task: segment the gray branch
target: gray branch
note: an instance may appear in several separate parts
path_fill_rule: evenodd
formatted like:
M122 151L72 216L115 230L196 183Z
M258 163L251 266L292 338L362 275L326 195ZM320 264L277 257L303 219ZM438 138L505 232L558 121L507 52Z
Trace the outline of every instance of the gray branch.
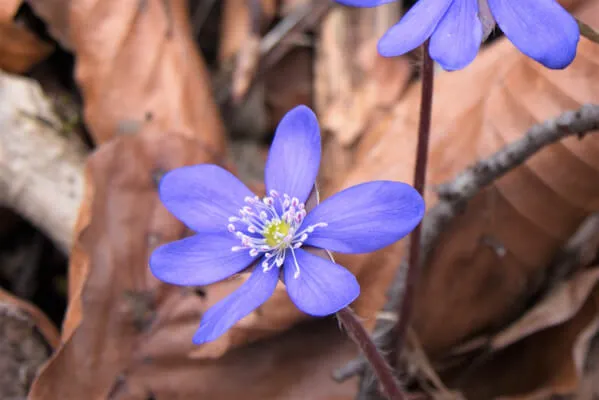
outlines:
M469 201L481 190L513 169L525 162L532 156L545 147L569 136L577 135L581 140L586 134L599 130L599 105L587 104L576 110L566 112L555 118L533 126L525 134L522 138L509 144L485 160L481 160L458 175L454 180L440 185L437 189L440 201L430 209L423 220L420 268L425 265L433 251L441 234L453 219L462 213ZM382 311L394 312L398 309L403 296L405 284L405 271L407 266L404 260L398 270L396 277L387 294L388 300ZM347 379L356 374L369 374L365 360L359 358L351 361L345 366L334 372L334 379L341 381ZM394 322L387 319L379 319L373 334L381 345L389 347L393 345L393 332ZM366 398L365 393L373 393L372 389L377 383L371 379L363 379L360 398Z

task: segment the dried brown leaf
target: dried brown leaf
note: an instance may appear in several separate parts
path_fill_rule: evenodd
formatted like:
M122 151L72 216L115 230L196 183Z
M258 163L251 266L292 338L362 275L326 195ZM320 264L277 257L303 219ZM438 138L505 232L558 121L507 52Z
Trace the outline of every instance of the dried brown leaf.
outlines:
M334 323L313 325L270 342L235 352L217 361L198 360L192 353L197 349L190 340L204 310L241 283L237 278L204 289L201 297L189 288L181 288L159 283L147 268L147 257L157 244L180 237L184 228L161 206L157 197L152 171L172 169L178 165L206 160L208 156L197 143L177 135L146 131L136 136L119 138L103 146L89 159L88 170L93 198L89 212L91 218L79 241L80 253L72 262L82 263L89 272L81 298L82 318L69 337L64 337L64 344L37 381L30 395L30 399L133 398L206 398L233 399L241 397L255 399L286 396L299 399L306 393L315 393L310 398L326 398L333 395L348 394L352 384L340 387L328 383L326 369L347 358L347 348L332 358L326 349L340 343L340 334ZM289 393L292 384L298 385ZM76 372L77 380L71 378Z
M58 339L58 333L54 327L38 309L24 301L16 298L0 289L0 399L24 399L28 392L34 378L43 363L48 359L51 346L55 346Z
M339 7L332 10L322 23L316 68L316 104L320 114L321 125L344 146L350 146L380 115L394 105L405 88L411 73L411 67L406 57L384 58L377 53L376 42L381 34L399 19L397 4L388 4L372 9L358 9Z
M42 41L34 34L29 31L24 27L16 24L11 21L0 21L0 69L13 73L22 73L27 71L34 65L43 60L53 52L54 46L48 43Z
M43 336L49 346L50 345L54 350L60 345L60 336L55 326L45 314L35 306L25 301L14 296L8 292L0 288L0 302L12 305L30 318L34 323L36 327Z
M440 244L424 272L417 291L414 324L425 349L432 355L439 355L470 337L497 329L522 313L527 301L540 289L549 261L587 215L598 209L599 200L596 182L599 177L597 136L590 135L582 141L571 138L546 149L478 195L463 214L443 233ZM431 187L453 177L468 165L519 137L533 124L555 116L566 110L578 108L582 103L599 101L597 94L599 47L582 39L579 48L579 56L570 67L562 71L549 70L522 55L507 40L491 45L470 67L458 72L439 74L435 90L427 197L429 207L436 201ZM413 87L386 120L380 122L382 128L370 130L358 148L356 167L341 186L346 186L373 179L392 179L411 182L419 102L419 87ZM384 292L403 253L401 243L362 263L352 263L354 269L375 275L371 278L376 290L370 299L363 295L359 300L380 306L384 300ZM581 15L592 20L592 12L599 12L596 2L590 2Z
M107 141L89 159L86 172L87 186L76 230L77 237L69 267L69 306L62 333L63 344L34 384L30 399L133 398L193 398L203 395L207 398L269 398L274 395L295 398L347 398L354 385L337 386L328 376L328 371L346 359L351 346L341 340L337 324L322 322L260 346L240 351L222 360L209 362L201 359L218 357L232 346L274 334L298 321L299 311L289 312L289 300L283 289L279 289L269 304L246 318L219 341L198 348L192 345L191 338L198 325L202 312L241 284L242 279L233 279L202 289L200 296L188 288L180 288L160 283L152 276L147 264L149 254L158 244L184 236L184 229L159 202L155 182L163 172L184 164L212 162L221 157L211 149L222 149L222 129L209 96L210 91L203 65L194 63L195 52L188 37L184 36L185 21L175 22L170 36L165 43L164 31L147 37L144 27L151 23L145 18L159 18L153 26L159 31L163 16L155 8L157 3L147 4L136 19L128 19L133 14L119 1L92 4L82 0L74 8L71 27L63 27L79 58L78 75L84 90L88 125L100 142ZM132 134L114 137L114 127L122 123L123 109L132 108L142 115L148 102L158 109L151 120L135 125ZM154 52L157 47L163 52L154 66L137 64L140 52ZM99 86L81 71L89 72L96 66L99 79L110 84ZM171 2L173 18L185 18L180 2ZM345 350L331 356L326 349L342 343ZM119 69L104 70L110 60L120 60ZM136 68L140 79L120 80ZM125 43L114 52L105 53L115 41ZM80 37L93 37L95 42L85 46ZM95 34L103 26L111 26L110 30ZM292 368L281 367L293 359ZM153 76L153 85L142 86ZM160 90L164 94L161 98L152 97ZM108 104L119 93L119 101ZM175 94L179 102L169 103ZM116 89L112 82L124 85ZM89 25L84 29L83 16ZM78 31L78 38L69 36Z
M399 9L396 3L370 9L358 9L346 7L337 7L331 10L322 23L318 45L315 70L314 97L322 128L324 145L324 162L320 175L325 187L332 181L344 176L354 163L355 145L363 134L379 128L379 121L384 118L403 92L411 75L411 67L407 57L383 58L377 53L376 42L381 34L399 19Z
M574 394L580 385L587 362L587 357L592 339L597 337L599 325L598 311L599 303L599 292L596 286L593 292L573 318L565 323L543 330L481 360L475 361L470 368L462 369L455 376L447 378L451 384L458 384L468 398L487 399L499 398L527 400L551 398L551 396L566 396Z
M22 0L5 0L0 3L0 23L4 23L12 21L13 18L17 12L22 3Z
M259 0L255 1L237 0L226 0L223 5L223 15L221 27L221 31L219 53L219 60L222 65L231 60L240 50L242 52L248 41L252 42L261 39L255 35L261 32L253 32L252 23L257 22L258 28L268 27L272 21L275 15L276 8L273 0ZM249 6L250 2L256 9L250 11ZM259 12L259 14L252 16L251 12ZM257 21L252 21L253 16Z
M497 351L544 329L561 324L570 319L581 309L594 289L599 278L599 269L583 270L571 279L560 284L540 302L531 309L521 318L493 337L489 344L492 350Z
M217 155L223 148L223 130L210 90L206 90L207 74L206 68L200 58L190 34L189 17L185 0L138 1L134 2L87 0L30 0L32 7L48 23L50 32L65 41L77 56L76 77L85 99L85 120L96 142L102 143L118 135L134 134L146 128L164 131L175 131L187 137L197 137L195 133L208 128L216 131L203 137L202 145Z

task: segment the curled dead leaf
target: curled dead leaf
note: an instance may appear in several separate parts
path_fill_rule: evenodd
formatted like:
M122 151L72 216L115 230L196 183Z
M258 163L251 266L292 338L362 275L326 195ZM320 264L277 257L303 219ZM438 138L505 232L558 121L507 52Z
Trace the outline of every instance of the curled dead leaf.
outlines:
M34 65L48 57L53 51L55 47L51 44L43 41L25 27L13 22L13 18L22 2L11 0L9 1L3 1L0 5L0 69L13 73L23 73L27 71Z
M44 313L36 307L25 301L20 299L1 289L0 290L0 302L11 306L28 316L33 322L48 344L55 350L60 345L60 336L55 326Z

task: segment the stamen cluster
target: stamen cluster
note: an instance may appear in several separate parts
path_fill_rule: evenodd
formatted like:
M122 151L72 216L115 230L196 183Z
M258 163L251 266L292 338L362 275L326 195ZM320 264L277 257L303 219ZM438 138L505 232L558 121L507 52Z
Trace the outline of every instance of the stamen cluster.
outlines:
M310 234L315 228L328 226L324 221L309 226L302 229L302 224L306 215L305 204L300 202L297 198L271 190L268 196L261 199L257 196L252 197L248 196L243 200L248 204L239 210L239 216L233 216L229 218L228 230L236 235L241 241L241 246L232 246L231 251L249 250L249 254L254 257L264 253L264 259L261 264L263 271L267 272L276 266L280 268L284 262L288 248L293 257L296 270L294 274L295 279L299 276L300 270L293 250L302 246Z

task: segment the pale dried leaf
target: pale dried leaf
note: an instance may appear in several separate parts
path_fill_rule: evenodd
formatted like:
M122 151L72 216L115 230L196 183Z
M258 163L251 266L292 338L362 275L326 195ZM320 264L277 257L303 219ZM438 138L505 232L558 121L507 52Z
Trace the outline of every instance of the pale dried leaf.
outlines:
M531 309L520 319L495 336L493 338L489 344L492 350L498 350L506 347L524 338L544 329L561 324L570 319L577 313L587 300L592 290L594 289L599 278L599 269L583 270L574 276L573 278L558 285L552 292L547 294L546 298Z

